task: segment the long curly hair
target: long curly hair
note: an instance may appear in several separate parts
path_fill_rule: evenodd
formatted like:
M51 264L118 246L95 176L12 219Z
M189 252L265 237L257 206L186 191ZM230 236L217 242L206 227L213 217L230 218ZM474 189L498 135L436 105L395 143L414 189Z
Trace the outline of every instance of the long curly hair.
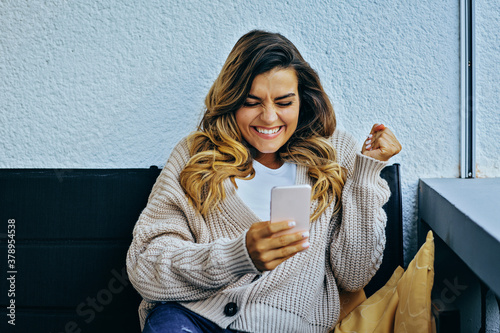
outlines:
M345 171L337 162L336 152L328 140L335 130L336 122L334 111L328 97L324 91L317 74L303 58L295 46L286 38L280 34L254 30L240 37L231 51L218 77L213 84L205 100L205 112L196 132L189 136L191 158L180 174L180 182L192 204L205 216L226 196L223 181L228 178L236 185L235 178L250 179L256 175L252 165L253 155L251 146L245 142L236 121L235 114L245 101L250 91L254 78L275 68L294 69L298 79L298 90L300 102L298 125L296 130L291 137L278 151L279 158L284 161L306 166L308 170L308 175L315 180L312 191L312 200L318 199L318 205L311 218L314 221L335 199L340 198L346 175ZM337 199L335 203L335 213L341 208L341 201Z

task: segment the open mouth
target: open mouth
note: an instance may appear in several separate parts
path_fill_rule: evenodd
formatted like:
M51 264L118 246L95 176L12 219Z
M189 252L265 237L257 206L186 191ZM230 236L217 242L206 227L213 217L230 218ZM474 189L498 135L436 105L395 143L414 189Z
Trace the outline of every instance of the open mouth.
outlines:
M276 134L281 131L281 129L285 126L277 126L279 127L269 128L257 127L253 127L258 133L267 135L271 135Z

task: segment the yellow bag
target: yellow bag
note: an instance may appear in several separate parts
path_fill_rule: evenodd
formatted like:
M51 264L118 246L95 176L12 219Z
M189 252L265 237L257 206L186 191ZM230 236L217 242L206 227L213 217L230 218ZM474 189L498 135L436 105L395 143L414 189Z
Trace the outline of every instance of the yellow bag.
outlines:
M379 332L383 333L394 332L428 333L432 331L431 323L431 292L434 280L434 240L432 231L429 231L425 242L409 265L405 273L401 266L396 269L386 285L360 304L340 321L334 329L334 333L366 333ZM361 294L351 293L341 295L342 315L344 311L362 298Z

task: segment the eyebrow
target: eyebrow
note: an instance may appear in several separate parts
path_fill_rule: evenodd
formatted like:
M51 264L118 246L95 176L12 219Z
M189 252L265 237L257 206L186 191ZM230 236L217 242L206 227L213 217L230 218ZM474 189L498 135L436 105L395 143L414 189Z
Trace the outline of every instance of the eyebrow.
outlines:
M293 93L290 93L285 95L277 97L273 100L277 101L275 100L280 100L295 96L297 94ZM247 98L255 99L261 101L262 99L258 97L251 94L248 94Z

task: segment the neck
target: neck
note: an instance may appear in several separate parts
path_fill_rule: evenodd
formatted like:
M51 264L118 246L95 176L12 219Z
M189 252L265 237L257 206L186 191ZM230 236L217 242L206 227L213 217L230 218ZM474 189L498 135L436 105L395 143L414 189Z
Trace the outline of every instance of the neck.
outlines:
M258 154L255 158L256 162L257 161L268 168L273 169L277 169L283 165L283 161L280 160L277 153L258 153Z

